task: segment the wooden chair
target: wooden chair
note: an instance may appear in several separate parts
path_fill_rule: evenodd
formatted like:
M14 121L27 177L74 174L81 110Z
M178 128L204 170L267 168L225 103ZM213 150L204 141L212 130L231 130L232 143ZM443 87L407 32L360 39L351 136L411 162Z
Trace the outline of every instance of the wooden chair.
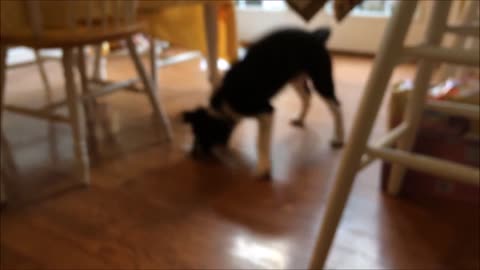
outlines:
M40 1L28 0L26 1L1 1L0 64L0 128L2 124L2 112L6 110L34 117L67 123L72 127L74 150L77 167L76 171L85 184L89 184L89 161L87 149L84 115L82 103L89 104L93 97L99 96L121 88L117 85L106 85L102 88L92 93L86 71L84 48L88 45L98 45L105 41L122 39L127 41L129 53L139 77L144 87L143 92L147 94L156 116L163 126L169 139L172 135L171 128L168 120L160 105L157 93L156 83L152 80L152 76L148 74L135 48L133 36L144 31L144 26L137 18L136 13L137 1L127 0L103 1L92 0L84 1ZM6 73L6 54L8 46L28 46L36 50L44 48L62 48L62 61L66 90L66 101L51 104L41 109L30 109L4 104ZM78 95L74 79L74 66L78 67L83 95ZM68 118L53 112L63 105L67 105L69 113ZM151 54L152 67L155 66L155 57ZM2 151L8 148L2 145ZM2 194L5 193L2 185Z
M404 46L405 37L417 5L417 1L400 1L388 25L357 113L354 122L353 128L342 156L332 191L328 193L327 205L309 269L321 269L326 259L344 208L350 192L355 175L375 159L380 159L393 163L389 178L389 193L396 194L400 188L406 167L473 185L480 185L480 173L479 168L466 166L432 157L411 153L411 149L419 126L422 113L425 107L443 113L462 116L478 120L480 116L479 106L471 105L460 105L456 103L441 101L426 101L426 97L433 71L438 63L443 62L475 67L479 67L479 49L467 49L460 47L446 48L441 46L441 41L444 33L471 36L478 38L479 34L478 23L470 25L450 25L446 23L451 5L451 0L433 1L433 7L423 44L410 47ZM410 94L403 123L375 143L367 144L377 114L388 83L394 68L398 64L407 57L414 57L419 60L413 90ZM477 5L475 9L479 10L477 0L471 2ZM390 147L396 144L396 150Z

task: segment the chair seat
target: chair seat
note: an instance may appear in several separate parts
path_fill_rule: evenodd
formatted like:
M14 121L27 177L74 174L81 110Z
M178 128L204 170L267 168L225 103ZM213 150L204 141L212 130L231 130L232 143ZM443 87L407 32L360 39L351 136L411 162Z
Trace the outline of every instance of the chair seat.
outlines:
M58 29L44 30L39 38L34 37L32 32L29 30L18 31L11 33L1 33L0 41L3 45L12 46L26 46L34 48L47 48L70 47L78 46L125 38L126 37L145 30L145 24L141 22L133 24L130 24L126 26L115 26L109 25L105 27L100 26L92 27L76 27L72 30L64 29Z

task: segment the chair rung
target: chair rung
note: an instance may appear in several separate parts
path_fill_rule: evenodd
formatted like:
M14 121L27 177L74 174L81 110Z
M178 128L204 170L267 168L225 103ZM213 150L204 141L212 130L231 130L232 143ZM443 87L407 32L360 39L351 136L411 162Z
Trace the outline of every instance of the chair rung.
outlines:
M450 32L456 34L470 36L478 37L480 34L479 27L478 23L477 25L460 26L451 25L453 26L448 26L446 29L447 32Z
M439 176L449 178L456 181L472 185L480 185L480 169L440 159L393 149L368 146L367 151L370 155L392 162L401 164L409 168Z
M187 52L176 55L158 59L156 65L157 68L180 63L183 62L195 59L201 57L201 53L196 51L192 51L194 52Z
M133 78L135 79L131 79L119 82L104 80L91 80L92 83L101 85L100 90L101 92L105 91L108 92L116 90L127 90L138 93L139 92L144 92L144 89L140 88L135 85L140 80L137 78Z
M55 114L42 110L29 109L11 105L6 105L5 104L4 109L11 112L26 115L32 117L43 119L45 119L55 121L68 123L70 120L69 118L64 116Z
M450 114L450 115L461 116L476 120L480 118L480 106L476 105L464 104L460 104L456 102L431 100L427 102L426 107L429 109Z
M398 126L393 129L383 137L379 139L376 143L374 143L372 147L389 147L393 145L406 131L408 127L408 125L405 121ZM362 157L361 163L359 167L359 171L360 170L364 168L373 162L376 158L370 155L367 154Z
M125 89L130 90L136 92L141 92L141 89L136 88L133 84L135 84L139 79L132 79L125 81L116 83L112 83L101 81L95 81L93 82L102 85L97 89L93 89L91 93L87 95L83 95L79 97L81 102L88 101L90 99L105 95L115 91ZM62 106L66 105L66 100L56 102L52 103L42 109L42 111L46 112L54 110ZM91 87L94 88L96 87Z
M91 80L92 83L101 85L103 88L108 89L118 89L127 88L133 85L139 81L138 77L133 79L130 79L123 81L118 82L105 80Z
M408 56L412 56L416 58L424 58L433 60L437 61L473 66L478 66L480 61L479 52L476 50L471 50L446 48L429 46L424 45L420 45L415 47L405 48L405 54Z

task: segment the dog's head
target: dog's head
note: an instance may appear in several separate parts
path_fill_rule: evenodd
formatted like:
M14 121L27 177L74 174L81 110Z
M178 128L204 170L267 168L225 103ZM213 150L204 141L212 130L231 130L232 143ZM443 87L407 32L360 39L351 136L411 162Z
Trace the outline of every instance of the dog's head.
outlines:
M194 137L194 143L193 152L194 156L198 157L210 155L212 152L214 146L225 146L228 142L230 136L234 127L234 123L226 119L211 115L206 108L200 107L194 110L183 112L183 122L191 125Z

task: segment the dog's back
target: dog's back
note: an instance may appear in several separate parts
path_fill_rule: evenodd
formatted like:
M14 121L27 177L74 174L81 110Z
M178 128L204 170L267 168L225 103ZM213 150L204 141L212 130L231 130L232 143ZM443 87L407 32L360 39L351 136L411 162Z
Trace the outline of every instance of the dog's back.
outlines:
M261 106L265 104L251 104L254 103L267 102L289 81L300 74L305 73L311 78L315 85L322 85L321 89L316 89L325 97L335 99L331 70L331 59L324 45L330 32L326 29L320 29L311 33L300 29L286 29L271 33L251 46L246 56L242 61L235 63L226 75L218 93L222 98L231 101L232 105L246 103L251 107L255 105Z

